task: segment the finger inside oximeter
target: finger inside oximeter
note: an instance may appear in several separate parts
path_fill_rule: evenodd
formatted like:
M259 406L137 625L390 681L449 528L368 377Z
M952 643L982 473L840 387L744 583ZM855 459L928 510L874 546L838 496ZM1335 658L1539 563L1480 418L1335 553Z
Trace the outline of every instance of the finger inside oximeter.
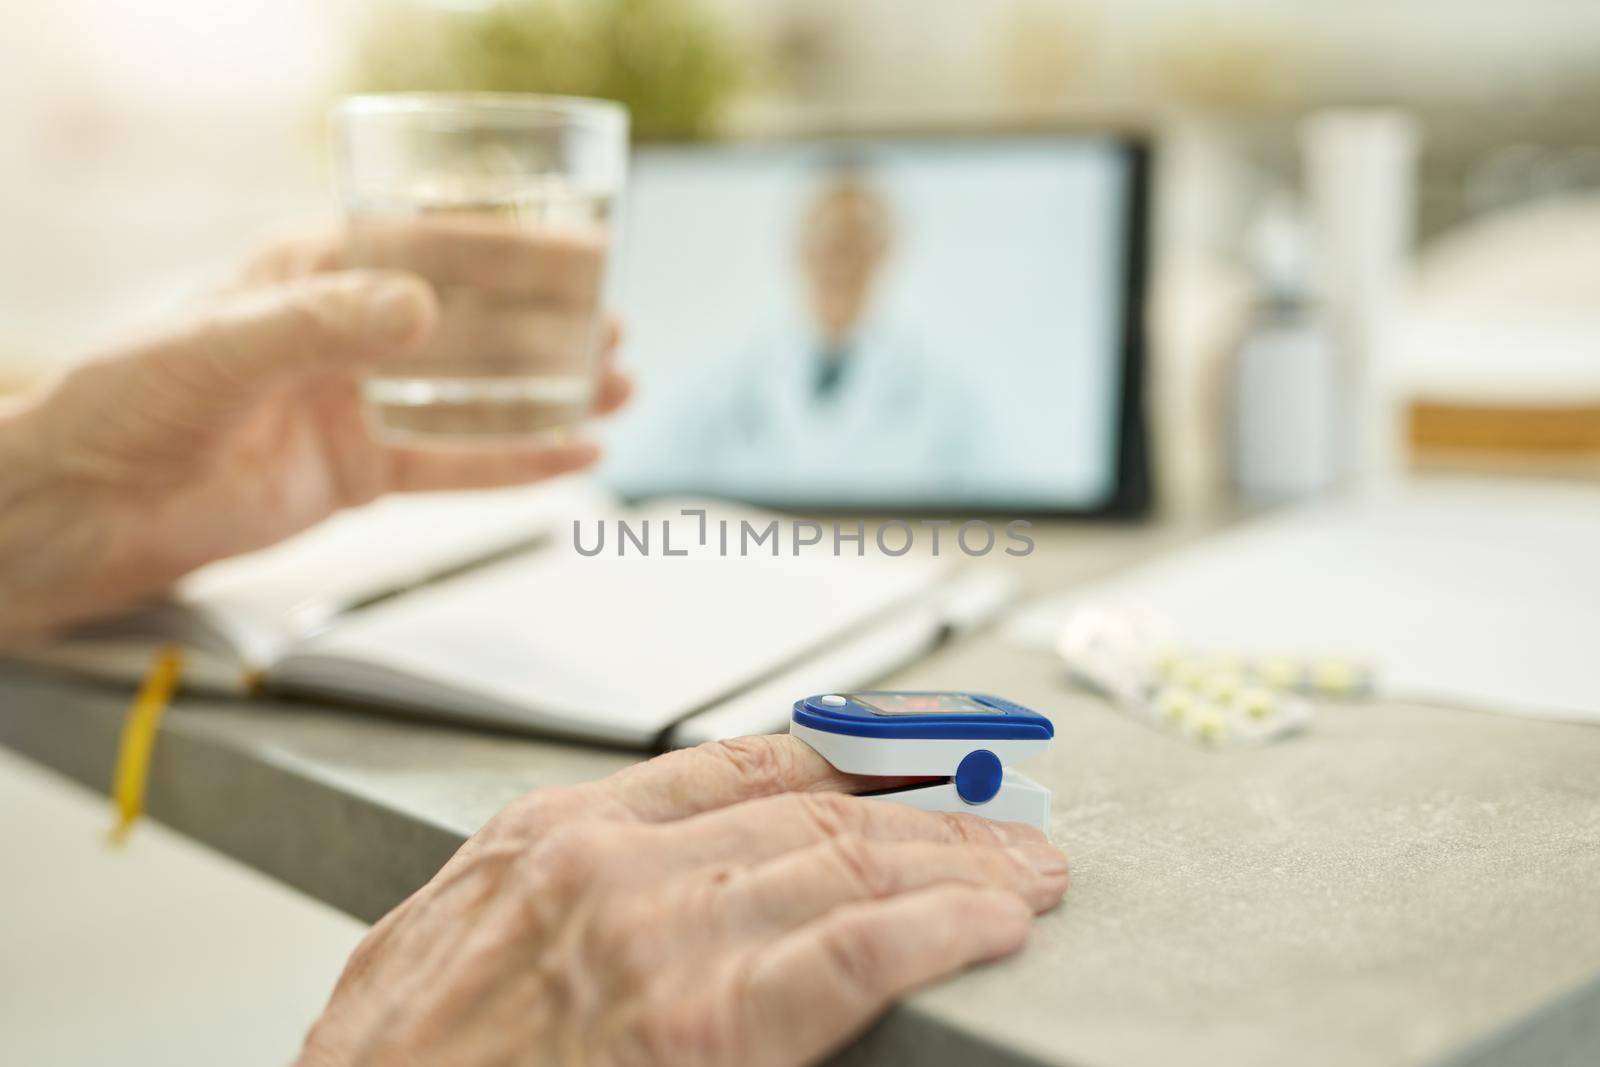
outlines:
M1009 769L1009 765L1047 750L1055 732L1049 719L1028 708L987 694L951 692L864 692L811 696L795 702L790 731L843 772L863 775L929 778L928 782L865 794L930 810L967 812L995 819L1030 822L1043 829L1048 822L1049 794L1042 786Z

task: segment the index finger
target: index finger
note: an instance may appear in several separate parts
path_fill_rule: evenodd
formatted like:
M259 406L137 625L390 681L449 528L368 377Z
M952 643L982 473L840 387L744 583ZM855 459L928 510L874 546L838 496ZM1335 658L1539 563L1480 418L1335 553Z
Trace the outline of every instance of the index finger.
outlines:
M675 820L752 799L790 792L824 792L855 793L909 784L920 779L874 777L841 773L803 741L788 735L763 735L703 744L694 748L672 752L619 772L599 784L609 795L642 820L656 822Z

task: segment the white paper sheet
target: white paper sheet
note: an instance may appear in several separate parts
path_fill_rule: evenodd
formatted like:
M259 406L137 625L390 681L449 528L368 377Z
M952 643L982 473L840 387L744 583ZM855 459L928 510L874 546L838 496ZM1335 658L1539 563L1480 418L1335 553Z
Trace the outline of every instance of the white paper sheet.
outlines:
M1013 640L1050 647L1072 606L1090 602L1129 604L1160 612L1174 623L1182 641L1196 649L1253 653L1336 654L1370 660L1378 666L1380 688L1388 695L1547 718L1600 723L1600 488L1574 483L1461 480L1421 482L1384 499L1324 504L1268 517L1108 579L1027 608L1007 625Z

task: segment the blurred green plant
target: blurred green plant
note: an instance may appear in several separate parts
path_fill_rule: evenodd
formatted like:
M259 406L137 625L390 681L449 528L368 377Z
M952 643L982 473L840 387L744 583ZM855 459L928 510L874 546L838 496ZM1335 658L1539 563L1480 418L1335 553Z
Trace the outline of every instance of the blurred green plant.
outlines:
M353 80L356 91L478 91L550 93L599 97L618 101L630 107L634 137L648 140L704 138L715 133L723 108L749 78L748 63L728 27L694 0L507 0L470 7L449 7L406 0L376 3L360 37Z

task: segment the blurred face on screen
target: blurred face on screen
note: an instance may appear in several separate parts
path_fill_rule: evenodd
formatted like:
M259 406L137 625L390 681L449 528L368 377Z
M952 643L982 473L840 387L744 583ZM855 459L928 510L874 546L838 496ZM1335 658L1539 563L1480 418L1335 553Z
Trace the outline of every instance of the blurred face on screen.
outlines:
M800 241L800 262L811 310L820 332L830 341L845 340L854 332L867 308L874 284L891 246L888 204L881 193L858 176L848 175L831 180L811 201L804 219Z

